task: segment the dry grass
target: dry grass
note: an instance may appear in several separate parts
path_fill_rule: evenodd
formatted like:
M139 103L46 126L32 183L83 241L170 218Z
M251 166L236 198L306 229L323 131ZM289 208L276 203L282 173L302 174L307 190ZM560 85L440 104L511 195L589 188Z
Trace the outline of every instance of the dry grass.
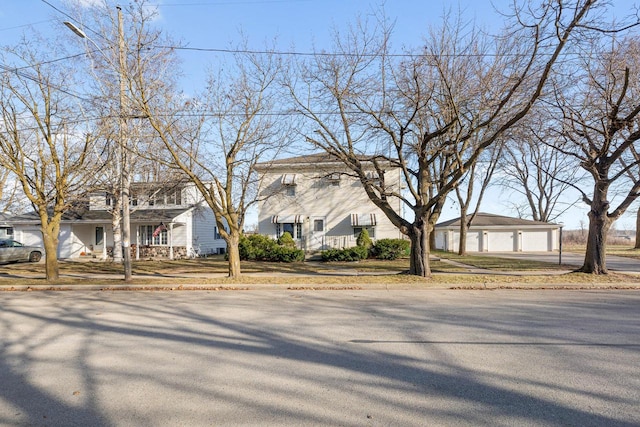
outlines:
M454 253L437 251L433 254L443 259L447 259L455 261L478 268L501 272L508 271L539 271L543 270L550 271L566 270L567 266L562 266L555 263L549 263L532 260L503 258L470 254L463 256L458 255Z
M640 260L640 249L634 249L632 245L626 244L618 244L614 245L608 244L605 252L609 255L621 256ZM574 252L584 254L586 250L586 245L577 245L563 245L563 249L569 252Z
M178 260L134 261L133 266L134 280L130 284L139 287L152 286L167 289L188 289L194 287L209 289L243 289L285 284L289 289L358 289L363 286L372 287L405 289L437 287L462 288L504 287L603 286L613 287L640 284L640 277L615 274L596 276L577 273L562 273L558 265L531 261L479 256L473 255L462 257L449 253L439 253L435 255L487 270L487 274L469 273L467 267L451 265L436 258L430 263L434 274L430 279L401 274L409 268L408 258L392 261L366 260L354 263L327 263L311 262L286 264L282 263L242 262L243 276L237 279L226 278L228 271L227 264L223 257L189 260ZM107 288L120 287L126 284L122 278L122 265L109 262L75 262L61 261L60 266L61 279L55 284L58 288L70 285L92 284ZM44 263L33 264L26 263L0 266L0 290L38 285L46 285Z

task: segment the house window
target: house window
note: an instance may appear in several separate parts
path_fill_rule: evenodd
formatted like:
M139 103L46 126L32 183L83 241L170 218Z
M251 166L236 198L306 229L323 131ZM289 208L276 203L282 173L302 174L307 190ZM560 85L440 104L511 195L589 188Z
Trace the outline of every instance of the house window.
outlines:
M113 197L112 198L112 194L108 193L106 193L105 196L105 205L107 206L111 206Z
M155 231L158 227L157 225L144 225L140 227L140 241L141 245L165 246L168 245L168 233L166 228L161 231L155 236L153 235Z
M338 173L333 173L326 177L330 185L335 186L339 186L340 184L340 174Z
M178 190L172 190L165 194L165 204L168 205L181 205L181 192L178 188Z
M295 239L302 239L302 223L280 223L276 225L277 237L281 237L285 232L289 232L291 236Z
M222 238L222 237L217 226L216 228L215 226L214 231L214 236L215 240L221 240Z
M375 227L354 227L354 237L358 238L357 237L359 236L363 229L366 229L368 233L371 238L375 238Z
M282 176L281 180L281 184L284 188L285 194L288 196L295 196L296 176L295 174L286 174Z
M315 219L314 221L313 228L314 232L323 232L324 230L324 220L322 219Z
M181 190L179 189L173 190L159 191L149 196L148 202L149 206L166 206L181 205Z

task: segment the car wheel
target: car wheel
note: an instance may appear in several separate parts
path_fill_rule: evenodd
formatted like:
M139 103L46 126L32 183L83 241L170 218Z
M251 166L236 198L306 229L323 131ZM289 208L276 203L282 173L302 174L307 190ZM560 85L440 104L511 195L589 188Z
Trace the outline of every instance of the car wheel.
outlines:
M29 261L32 262L38 262L41 260L42 254L39 252L31 252L29 257Z

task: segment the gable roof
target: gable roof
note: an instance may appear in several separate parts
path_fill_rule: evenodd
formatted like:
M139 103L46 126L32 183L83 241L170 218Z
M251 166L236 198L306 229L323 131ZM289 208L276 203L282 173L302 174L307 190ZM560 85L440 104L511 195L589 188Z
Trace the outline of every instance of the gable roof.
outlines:
M554 223L537 221L519 218L510 217L487 213L478 213L473 220L471 227L477 228L478 227L500 227L531 226L541 227L542 226L553 226L557 227L558 225ZM460 217L436 224L435 228L456 228L460 226ZM468 215L464 218L470 218L472 215Z
M325 152L272 160L267 162L263 162L255 164L254 167L256 170L272 168L297 166L295 167L313 167L320 168L332 165L338 165L342 167L346 167L340 159L335 156ZM370 162L373 156L359 155L355 157L362 162ZM380 159L386 163L390 162L385 158Z

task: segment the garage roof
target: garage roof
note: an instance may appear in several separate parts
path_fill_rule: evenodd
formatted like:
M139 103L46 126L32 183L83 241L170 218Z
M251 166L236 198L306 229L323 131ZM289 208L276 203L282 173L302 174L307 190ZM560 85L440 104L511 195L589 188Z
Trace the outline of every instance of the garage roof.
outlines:
M547 222L536 221L519 218L510 217L486 213L478 213L472 221L472 227L502 227L506 226L510 227L521 226L535 226L539 227L541 226L558 227L558 224ZM460 216L458 218L436 224L435 228L459 227L460 223ZM470 218L472 216L467 214L466 218Z

